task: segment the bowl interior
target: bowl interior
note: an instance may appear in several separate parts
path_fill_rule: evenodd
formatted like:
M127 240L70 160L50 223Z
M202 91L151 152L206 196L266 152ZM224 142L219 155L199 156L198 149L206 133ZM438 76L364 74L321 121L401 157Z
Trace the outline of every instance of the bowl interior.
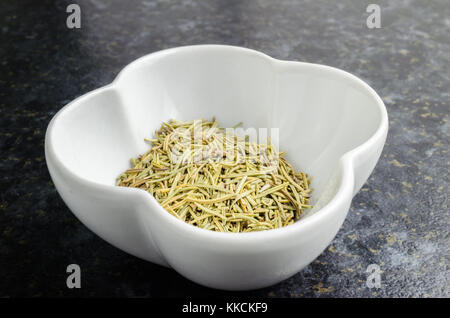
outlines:
M374 134L381 122L381 115L376 101L358 79L347 73L324 66L302 63L277 61L254 51L229 47L214 47L171 50L142 58L126 67L112 85L83 96L59 114L54 123L53 138L55 152L61 161L77 175L99 183L113 185L117 176L130 166L129 159L145 152L150 147L143 138L151 138L162 122L172 118L183 120L216 117L223 127L231 127L241 121L246 128L279 128L279 149L287 153L286 157L295 167L313 176L313 204L326 194L330 199L334 193L325 190L341 156L361 144Z

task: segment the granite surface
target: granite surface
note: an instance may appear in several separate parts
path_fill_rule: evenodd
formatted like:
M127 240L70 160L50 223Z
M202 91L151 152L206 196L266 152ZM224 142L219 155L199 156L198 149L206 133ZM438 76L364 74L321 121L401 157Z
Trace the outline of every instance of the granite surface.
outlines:
M431 1L377 1L381 8L381 29L366 28L368 1L268 1L192 1L70 1L81 5L82 29L67 29L66 24L68 1L19 1L5 0L0 3L0 104L0 297L29 296L211 296L328 297L450 297L449 180L450 150L449 95L450 73L450 6L449 0ZM65 104L84 93L111 82L123 66L145 54L170 47L203 43L220 43L254 48L277 58L326 64L346 70L362 78L374 88L386 103L390 121L390 130L382 156L371 177L354 199L347 218L332 244L311 264L290 279L269 288L242 293L234 293L208 289L190 282L171 270L140 260L113 247L91 232L75 218L59 197L49 177L44 158L44 134L50 119ZM80 264L82 271L82 289L66 288L66 266L72 263ZM366 268L371 264L378 264L381 270L381 288L368 288Z

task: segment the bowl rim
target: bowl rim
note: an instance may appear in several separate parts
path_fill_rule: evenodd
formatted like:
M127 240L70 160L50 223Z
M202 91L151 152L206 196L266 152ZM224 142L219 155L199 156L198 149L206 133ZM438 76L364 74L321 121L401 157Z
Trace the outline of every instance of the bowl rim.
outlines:
M105 191L119 194L136 195L140 201L150 206L155 213L159 213L163 219L180 230L201 236L206 239L224 239L233 241L238 239L241 243L243 239L249 242L254 240L283 237L297 231L303 231L309 228L313 228L327 219L335 211L335 207L345 204L347 200L351 201L354 188L354 173L353 164L356 157L372 147L387 134L388 126L388 117L386 108L381 98L368 84L356 76L338 68L320 64L276 59L264 53L251 49L237 46L214 44L200 44L170 48L145 55L129 63L122 69L111 83L83 94L61 108L52 118L47 128L45 138L45 153L48 165L49 161L65 174L69 175L75 181L94 190ZM373 98L380 114L380 122L375 132L364 142L343 154L338 161L338 166L341 173L337 191L327 204L311 215L301 219L288 226L263 231L231 233L227 232L218 232L205 229L186 223L167 212L150 193L136 188L130 188L104 184L87 179L78 175L65 165L63 161L59 158L52 142L55 123L61 115L66 115L83 103L84 99L100 94L108 90L120 90L119 82L123 76L144 61L184 51L207 50L224 50L224 49L258 56L265 59L274 65L309 65L333 72L351 81Z

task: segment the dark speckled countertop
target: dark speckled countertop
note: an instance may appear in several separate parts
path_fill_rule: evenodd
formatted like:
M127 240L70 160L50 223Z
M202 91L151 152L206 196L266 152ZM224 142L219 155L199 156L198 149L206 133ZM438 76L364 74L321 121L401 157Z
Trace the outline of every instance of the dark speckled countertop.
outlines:
M0 3L0 107L0 297L17 296L205 296L235 295L285 297L450 297L450 214L448 205L450 152L449 94L450 74L450 4L448 0L432 1L377 1L381 8L382 29L369 29L365 26L367 1L278 1L174 1L6 1ZM44 158L44 134L50 119L64 105L78 96L112 81L122 67L142 55L170 47L201 43L217 43L243 46L262 51L277 58L326 64L349 71L369 83L381 96L389 111L390 127L386 145L378 165L368 181L354 199L347 218L332 244L315 261L293 277L275 286L245 293L231 293L201 287L185 279L171 270L140 260L113 247L92 233L72 215L57 193L49 177ZM66 6L71 2L81 4L83 28L71 30L66 27ZM80 264L82 272L82 289L66 288L66 266L72 263ZM368 288L366 269L370 264L378 264L381 270L381 288Z

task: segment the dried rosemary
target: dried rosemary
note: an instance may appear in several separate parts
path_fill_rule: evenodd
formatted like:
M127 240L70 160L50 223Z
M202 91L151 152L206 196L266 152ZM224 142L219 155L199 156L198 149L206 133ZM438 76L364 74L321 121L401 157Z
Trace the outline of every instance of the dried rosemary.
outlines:
M283 157L284 152L278 152L269 140L266 145L250 141L245 137L240 137L220 127L214 117L212 121L202 120L184 122L173 120L162 124L161 129L155 132L155 139L145 139L153 144L151 149L146 153L131 161L133 167L124 172L117 180L117 186L135 187L148 191L170 213L184 222L209 230L224 232L247 232L273 229L289 225L298 219L303 209L310 208L309 199L312 189L308 187L311 181L304 172L295 172L293 168Z

